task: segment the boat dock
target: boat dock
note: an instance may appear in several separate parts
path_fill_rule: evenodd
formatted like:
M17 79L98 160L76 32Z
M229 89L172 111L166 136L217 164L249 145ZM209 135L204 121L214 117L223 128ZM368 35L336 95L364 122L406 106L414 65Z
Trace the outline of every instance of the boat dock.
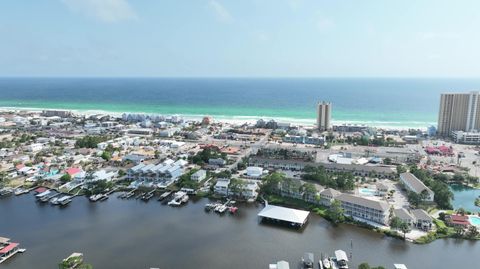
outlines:
M143 194L141 198L143 201L147 201L151 199L153 197L156 190L156 188L154 188L154 189L150 191Z
M22 253L26 251L25 249L20 249L19 247L19 243L15 243L11 242L9 238L0 237L0 264L12 257L16 254L18 253Z
M279 223L284 223L288 224L293 227L301 228L305 225L308 219L310 212L308 211L301 210L289 208L278 206L270 205L267 203L264 209L257 215L260 220L261 221L265 220L274 222Z
M172 194L172 191L166 191L168 192L164 192L158 199L158 201L162 201L168 197Z

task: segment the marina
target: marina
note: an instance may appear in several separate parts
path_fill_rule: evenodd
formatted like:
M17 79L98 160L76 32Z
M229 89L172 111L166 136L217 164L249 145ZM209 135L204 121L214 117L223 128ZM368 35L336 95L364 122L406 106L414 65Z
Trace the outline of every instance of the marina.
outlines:
M35 202L35 195L10 196L0 200L0 212L2 212L1 231L20 242L28 249L28 254L2 263L2 269L31 269L31 264L35 264L36 269L47 269L56 268L56 264L71 253L77 251L84 253L94 268L148 268L152 267L167 268L196 268L200 269L223 268L241 269L246 268L265 268L274 261L281 260L290 262L292 268L297 268L303 252L313 252L316 265L322 256L331 258L338 249L350 250L352 241L362 246L353 249L353 256L348 255L348 268L356 268L360 263L365 262L390 268L393 263L404 264L409 268L455 268L460 263L467 268L476 268L476 261L466 258L480 251L479 243L451 239L439 240L427 245L415 245L363 229L345 225L334 227L328 222L312 214L303 229L290 229L281 225L266 225L259 223L257 215L265 206L258 204L236 204L239 210L235 217L223 215L220 220L204 212L205 205L211 202L206 199L191 199L188 205L179 210L168 206L160 206L156 203L145 203L133 200L110 199L100 204L89 203L87 199L76 199L66 208L43 205ZM115 255L131 245L132 242L149 245L149 249L131 249L128 256ZM220 251L237 254L226 258L211 259L211 253ZM177 259L173 253L196 253L187 259ZM108 241L108 251L99 246ZM418 260L423 260L423 266L418 266ZM58 234L69 234L60 238ZM23 210L10 210L18 207Z

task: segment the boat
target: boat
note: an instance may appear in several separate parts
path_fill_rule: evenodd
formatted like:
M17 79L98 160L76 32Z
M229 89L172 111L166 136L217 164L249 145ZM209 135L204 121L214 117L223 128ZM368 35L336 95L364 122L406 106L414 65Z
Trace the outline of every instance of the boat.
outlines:
M177 206L181 205L181 202L174 199L173 199L167 203L169 204L167 205L173 206Z
M19 243L16 243L10 242L10 239L2 237L0 237L0 264L14 256L14 255L18 253L22 253L26 251L25 249L19 249Z
M68 196L64 196L58 199L57 198L57 203L62 206L66 206L68 204L72 201L72 197L67 195Z
M238 210L238 207L237 207L231 206L233 207L229 207L229 211L231 214L235 214Z
M53 193L52 195L51 191L49 194L42 196L38 199L41 202L45 203L49 201L51 199L59 195L57 193Z
M180 204L185 203L187 202L189 198L187 194L186 193L182 191L179 191L175 193L173 198L169 203L168 201L168 205L177 206L182 205Z
M59 204L58 200L60 199L56 197L54 199L53 197L50 201L51 204L54 205L58 205Z
M312 253L307 253L309 252L305 253L304 254L302 258L302 262L303 268L307 268L310 269L314 267L314 254Z
M153 197L153 193L147 193L143 195L141 199L144 201L148 201L149 200Z
M335 253L335 257L334 259L335 263L339 269L348 269L348 257L345 251L341 250L336 250Z
M47 191L44 191L35 195L35 196L37 199L41 199L43 197L48 195L52 193L53 192L49 190L45 190Z
M159 197L158 201L162 201L163 200L169 196L170 196L172 192L168 191L169 192L165 192Z
M329 269L331 268L331 264L329 259L328 258L324 258L322 262L323 266L324 269Z
M15 188L14 194L17 196L28 193L29 191L28 189L18 188L16 190Z
M5 196L9 195L13 193L13 189L9 187L5 187L5 188L0 189L0 196Z
M104 194L97 194L95 195L91 195L89 198L90 201L92 202L103 201L109 198L108 195Z
M227 207L225 205L221 204L219 204L214 210L216 211L214 212L220 213L224 213L227 209Z
M319 269L323 269L324 268L323 265L321 258L318 262L319 266Z

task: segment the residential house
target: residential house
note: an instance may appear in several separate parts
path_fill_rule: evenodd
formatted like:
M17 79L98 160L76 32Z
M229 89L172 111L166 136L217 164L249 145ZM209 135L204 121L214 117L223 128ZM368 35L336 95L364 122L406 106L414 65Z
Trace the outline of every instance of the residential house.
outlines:
M229 191L230 179L226 178L219 178L216 183L214 187L214 193L223 196L227 196L229 195Z
M196 171L193 175L192 173L191 178L193 181L199 182L205 179L206 177L206 171L204 170L200 170Z
M422 209L416 209L411 211L412 214L415 219L415 226L420 229L428 231L432 229L433 225L433 219L427 212Z
M419 195L422 195L422 193L426 195L424 199L426 201L432 202L434 198L434 192L429 188L420 180L414 175L411 173L405 172L407 173L404 173L400 174L400 180L407 190L415 193Z
M326 189L325 189L319 193L320 199L320 204L326 206L330 206L334 199L342 193L332 188L328 188Z
M343 193L335 197L336 200L340 201L345 215L350 216L359 220L378 223L384 225L388 225L389 215L389 205L385 202L372 200L362 197Z
M405 222L411 227L413 227L415 224L415 219L407 210L403 208L398 208L400 209L394 209L394 215L404 222Z

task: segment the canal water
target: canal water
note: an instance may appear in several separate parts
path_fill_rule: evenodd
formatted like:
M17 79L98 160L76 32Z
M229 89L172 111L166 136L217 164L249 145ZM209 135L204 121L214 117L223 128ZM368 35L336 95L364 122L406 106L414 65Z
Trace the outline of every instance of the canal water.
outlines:
M311 217L307 226L301 231L259 223L256 214L262 209L261 205L241 206L238 216L227 215L221 216L214 213L206 213L203 208L207 200L190 201L185 207L172 208L154 200L147 203L135 200L122 200L112 197L105 202L91 203L84 197L76 197L68 207L62 208L36 203L32 194L0 199L0 236L11 238L27 249L26 253L20 254L0 266L6 269L57 269L57 263L73 252L83 252L87 262L93 264L95 269L140 269L154 267L165 269L203 269L228 268L233 269L256 268L268 268L268 264L280 260L290 261L291 268L297 268L303 252L314 252L316 260L322 252L332 254L337 248L353 253L352 269L364 261L391 269L393 263L405 263L410 269L421 268L478 268L478 261L474 259L480 252L480 242L466 241L450 239L437 241L427 245L416 245L391 238L363 229L345 225L334 227L326 221L316 216Z
M477 189L469 187L464 185L457 184L453 184L449 186L454 195L454 199L452 202L452 204L455 209L462 208L472 212L480 212L480 207L475 206L474 202L477 197L480 197L480 189Z

